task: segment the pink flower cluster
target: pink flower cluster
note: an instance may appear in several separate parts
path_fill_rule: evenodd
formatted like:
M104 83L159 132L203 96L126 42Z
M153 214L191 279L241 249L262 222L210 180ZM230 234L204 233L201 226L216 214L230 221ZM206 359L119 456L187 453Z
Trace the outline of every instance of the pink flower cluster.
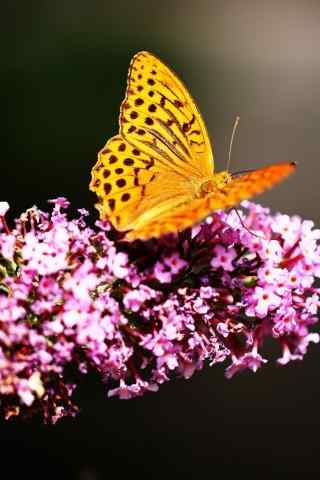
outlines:
M94 230L86 225L86 210L79 210L79 218L69 220L66 211L69 205L63 197L50 202L54 205L49 215L34 207L28 210L9 229L5 217L9 206L4 202L0 203L0 411L5 418L38 414L47 422L54 422L60 417L78 413L71 397L81 375L93 369L98 371L108 390L108 395L127 399L141 395L147 391L156 391L162 383L175 376L189 378L208 361L211 365L225 361L227 378L244 369L255 371L268 361L260 354L265 338L272 337L280 347L279 364L302 359L310 342L318 343L320 336L311 329L318 320L319 290L314 284L315 278L320 276L320 230L314 229L313 222L281 214L271 215L268 209L249 202L243 204L245 211L218 212L200 225L176 235L167 236L157 240L128 242L106 222L97 222Z

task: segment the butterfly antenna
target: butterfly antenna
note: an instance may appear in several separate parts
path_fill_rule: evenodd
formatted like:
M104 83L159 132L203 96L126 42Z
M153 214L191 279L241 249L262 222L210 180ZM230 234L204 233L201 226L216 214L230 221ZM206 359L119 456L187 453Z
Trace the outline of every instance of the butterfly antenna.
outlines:
M235 135L240 119L240 118L238 115L235 120L231 137L229 148L228 156L228 160L226 170L229 171L229 169L231 161L231 155L233 143Z

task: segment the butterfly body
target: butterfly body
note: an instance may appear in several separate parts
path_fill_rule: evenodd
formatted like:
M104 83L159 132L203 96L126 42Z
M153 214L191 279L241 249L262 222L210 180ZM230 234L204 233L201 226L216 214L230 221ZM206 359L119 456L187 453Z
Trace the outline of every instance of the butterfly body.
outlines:
M264 191L283 179L294 170L295 165L289 162L270 166L237 176L225 171L215 173L212 149L205 125L194 101L186 88L178 78L163 62L148 52L139 52L132 60L129 71L126 96L121 106L119 134L111 138L99 153L97 164L93 167L90 187L98 196L97 207L103 219L108 218L118 230L126 231L126 240L155 238L163 234L180 231L200 221L213 211L222 208L229 208L244 200Z
M212 177L203 181L200 185L199 191L197 193L196 198L203 198L210 194L218 191L222 192L224 187L232 180L232 176L228 171L223 171L213 175Z

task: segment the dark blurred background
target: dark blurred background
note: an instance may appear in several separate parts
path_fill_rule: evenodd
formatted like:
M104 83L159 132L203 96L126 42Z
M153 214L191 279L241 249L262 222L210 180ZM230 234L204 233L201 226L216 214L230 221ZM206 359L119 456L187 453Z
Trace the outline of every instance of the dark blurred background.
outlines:
M142 49L156 53L180 75L197 101L215 145L216 169L225 168L230 135L236 115L241 115L241 120L232 155L232 171L252 168L283 160L298 160L299 168L295 176L262 197L261 201L273 209L310 218L319 224L320 126L320 4L319 0L261 1L148 0L142 1L73 0L59 1L2 1L0 8L1 35L0 90L2 99L1 156L1 200L9 201L14 216L34 204L46 209L46 200L61 195L69 197L74 208L89 208L94 219L94 195L88 192L90 171L96 160L96 154L110 136L117 132L119 107L124 94L128 65L133 54ZM230 381L224 379L222 367L207 368L188 381L176 381L162 387L159 393L130 401L108 400L96 377L85 378L76 396L83 412L75 419L64 419L54 427L41 426L35 422L25 424L1 422L1 448L2 470L8 468L12 478L55 478L87 480L103 480L111 476L147 478L216 478L229 476L253 478L290 478L296 475L318 478L320 451L318 433L320 424L319 349L312 346L304 361L282 368L270 363L256 374L242 374Z

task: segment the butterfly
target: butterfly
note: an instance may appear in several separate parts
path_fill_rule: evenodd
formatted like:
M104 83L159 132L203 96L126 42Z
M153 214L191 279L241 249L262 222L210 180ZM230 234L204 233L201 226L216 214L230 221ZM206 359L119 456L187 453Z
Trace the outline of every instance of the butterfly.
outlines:
M98 160L92 171L90 189L98 195L97 207L101 218L110 220L116 230L125 231L125 240L147 239L169 233L181 231L199 222L215 210L229 208L268 189L288 176L295 168L295 164L291 162L276 164L238 175L234 175L227 171L214 172L214 159L208 134L203 120L195 102L182 82L173 71L154 55L145 50L134 55L130 65L125 98L121 105L119 123L119 134L109 139L98 155Z

